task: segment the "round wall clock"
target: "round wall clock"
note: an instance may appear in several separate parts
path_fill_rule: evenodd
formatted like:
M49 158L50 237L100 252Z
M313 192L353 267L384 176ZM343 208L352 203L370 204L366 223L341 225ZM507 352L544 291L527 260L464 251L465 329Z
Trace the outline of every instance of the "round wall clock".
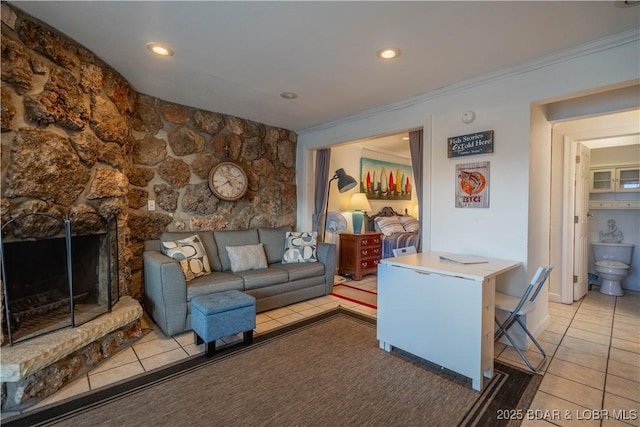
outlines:
M232 201L240 199L246 193L248 186L248 179L246 174L240 166L231 162L222 162L210 169L208 182L211 190L220 199Z

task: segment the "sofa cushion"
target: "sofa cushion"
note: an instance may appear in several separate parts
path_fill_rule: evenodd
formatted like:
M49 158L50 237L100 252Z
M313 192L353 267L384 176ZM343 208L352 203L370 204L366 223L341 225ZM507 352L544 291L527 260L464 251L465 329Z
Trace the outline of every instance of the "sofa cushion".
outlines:
M249 230L215 231L213 233L216 244L219 249L219 255L222 267L222 271L231 271L231 266L229 257L225 248L228 246L232 246L255 245L260 243L257 229L251 229Z
M317 262L312 262L308 263L283 263L271 264L270 267L283 270L287 272L289 277L289 281L304 279L314 277L323 276L325 272L324 264Z
M187 288L187 301L189 302L194 297L207 294L229 290L244 290L244 283L242 278L232 273L218 272L212 272L210 275L199 277L188 283Z
M285 247L286 232L292 231L291 226L284 226L276 228L258 228L258 231L260 242L264 244L264 248L266 255L268 264L277 262L281 262L284 253Z
M230 260L231 269L234 273L243 271L268 268L267 261L263 245L264 244L260 243L256 245L231 246L227 246L226 250Z
M282 259L282 263L294 263L317 262L317 232L287 232L286 237L285 250Z
M207 254L211 268L215 271L222 271L222 266L219 259L218 248L214 239L212 231L200 231L196 232L192 231L173 231L171 232L165 232L161 234L160 241L172 241L185 238L195 234L199 236Z
M162 252L167 256L179 262L187 282L201 276L210 274L211 270L205 249L198 234L173 241L162 241Z
M281 269L271 268L267 268L265 269L251 270L235 273L239 276L243 278L245 290L260 288L273 285L284 283L288 282L288 276L287 272Z

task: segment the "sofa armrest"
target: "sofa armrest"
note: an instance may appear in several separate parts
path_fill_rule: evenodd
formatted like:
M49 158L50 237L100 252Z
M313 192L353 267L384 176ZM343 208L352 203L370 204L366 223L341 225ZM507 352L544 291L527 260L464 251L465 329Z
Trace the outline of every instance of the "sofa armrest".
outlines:
M191 329L186 325L187 311L187 287L184 275L179 262L157 251L144 251L143 256L144 266L145 300L146 309L156 323L168 337Z
M325 268L325 284L326 286L325 295L331 293L334 282L335 273L336 269L336 245L329 243L321 243L323 242L317 244L317 253L318 261L324 264Z

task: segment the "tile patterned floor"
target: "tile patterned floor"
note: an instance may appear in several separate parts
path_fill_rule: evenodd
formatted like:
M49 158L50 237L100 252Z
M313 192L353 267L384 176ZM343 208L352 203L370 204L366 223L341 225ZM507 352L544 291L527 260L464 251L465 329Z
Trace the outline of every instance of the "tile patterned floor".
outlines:
M550 324L538 339L549 356L543 373L544 378L529 410L512 416L522 419L522 426L630 426L640 426L640 292L626 292L624 297L618 298L600 294L595 286L584 299L572 305L550 303ZM79 394L112 384L203 352L204 345L196 346L191 332L167 338L146 316L143 322L151 331L133 345L30 409L39 408ZM256 335L333 308L339 305L375 317L377 311L330 295L256 315ZM510 347L496 343L496 359L509 363L526 367L515 351ZM377 290L377 277L371 274L358 282L354 281L349 283L370 290ZM541 359L534 349L527 353L533 362ZM243 339L241 334L225 343Z
M631 425L640 426L640 292L625 292L624 297L616 297L600 294L595 286L582 300L572 305L550 303L549 311L551 319L550 326L539 336L539 342L551 358L546 365L543 380L528 413L524 415L523 426L626 426ZM524 366L512 348L504 348L495 356L500 359Z

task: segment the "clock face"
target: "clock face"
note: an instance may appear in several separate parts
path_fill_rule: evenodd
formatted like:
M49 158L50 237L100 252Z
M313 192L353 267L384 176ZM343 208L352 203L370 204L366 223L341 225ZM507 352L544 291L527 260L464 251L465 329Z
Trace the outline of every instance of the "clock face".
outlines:
M212 168L209 174L209 186L212 191L218 198L226 200L237 200L245 194L248 186L248 181L247 176L240 166L231 162L222 162Z

